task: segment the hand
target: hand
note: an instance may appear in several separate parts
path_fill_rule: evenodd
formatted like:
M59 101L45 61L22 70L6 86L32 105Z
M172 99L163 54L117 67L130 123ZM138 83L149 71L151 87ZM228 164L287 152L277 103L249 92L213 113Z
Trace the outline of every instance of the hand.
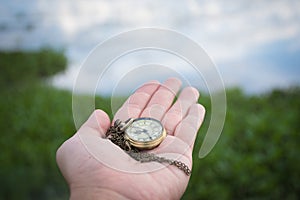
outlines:
M128 156L125 152L105 138L105 134L111 123L107 114L101 110L95 110L74 136L63 143L57 152L57 163L70 188L71 199L179 199L184 192L187 186L189 178L185 173L174 166L154 162L146 163L140 163ZM197 103L199 95L197 90L191 87L185 88L179 96L176 102L172 105L174 98L180 88L181 83L178 79L170 78L163 84L153 81L146 84L141 87L133 94L126 101L116 114L114 120L119 119L124 121L130 117L134 118L143 117L151 117L160 120L166 129L168 134L162 143L156 149L150 150L156 154L168 156L174 156L179 160L192 167L192 151L196 135L204 117L205 110L203 106Z

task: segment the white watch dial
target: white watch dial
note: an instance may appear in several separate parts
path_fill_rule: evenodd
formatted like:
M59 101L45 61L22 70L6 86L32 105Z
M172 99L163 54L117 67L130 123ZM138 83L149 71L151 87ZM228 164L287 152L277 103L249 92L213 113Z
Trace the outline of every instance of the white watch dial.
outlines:
M146 118L140 118L136 120L126 129L125 133L126 131L127 136L136 141L141 142L149 142L155 140L160 137L162 136L163 128L160 122L154 119Z

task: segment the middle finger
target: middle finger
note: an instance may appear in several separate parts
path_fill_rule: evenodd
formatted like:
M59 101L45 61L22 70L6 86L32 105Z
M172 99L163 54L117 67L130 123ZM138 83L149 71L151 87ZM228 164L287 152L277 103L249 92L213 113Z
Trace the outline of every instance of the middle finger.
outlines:
M181 85L181 81L179 79L175 78L169 78L163 83L153 95L149 102L145 108L141 115L141 117L151 117L160 120L162 119L166 111L169 109L173 102L174 98L179 90Z

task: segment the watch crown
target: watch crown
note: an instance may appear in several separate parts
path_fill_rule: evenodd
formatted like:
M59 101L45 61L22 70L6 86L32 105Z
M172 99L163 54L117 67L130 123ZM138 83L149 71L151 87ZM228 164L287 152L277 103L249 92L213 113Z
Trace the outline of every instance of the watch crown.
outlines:
M114 127L118 128L120 131L124 131L134 120L133 118L129 118L129 119L124 122L123 122L119 119L117 119L114 123Z
M124 131L127 127L128 129L129 124L130 126L134 120L133 118L130 118L124 122L122 122L119 126L121 131Z

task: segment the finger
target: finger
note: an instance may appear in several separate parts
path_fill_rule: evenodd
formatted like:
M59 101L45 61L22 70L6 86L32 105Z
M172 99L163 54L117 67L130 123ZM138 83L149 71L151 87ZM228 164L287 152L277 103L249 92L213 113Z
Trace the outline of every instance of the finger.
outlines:
M98 109L93 112L85 123L81 126L79 130L78 129L79 134L91 134L103 137L105 137L106 130L108 129L110 125L110 121L109 116L103 111Z
M192 87L186 87L180 94L179 98L177 100L174 104L168 111L164 117L162 121L163 124L168 133L168 134L173 135L176 127L178 124L184 117L187 114L188 110L191 106L192 105L196 103L199 97L199 93L198 90Z
M153 95L150 101L147 105L141 115L143 117L151 117L156 119L161 120L167 110L169 109L173 102L174 98L179 90L181 85L181 81L179 79L175 78L169 78L163 83Z
M142 111L145 107L151 98L151 97L159 87L160 83L157 81L150 81L139 88L131 95L117 112L115 115L114 120L119 119L123 121L124 121L131 117L131 118L135 118L139 117Z
M175 130L174 136L180 139L185 142L192 148L193 148L194 142L198 131L203 121L205 113L205 108L200 104L195 104L190 107L190 108L187 115L186 116L177 126Z

